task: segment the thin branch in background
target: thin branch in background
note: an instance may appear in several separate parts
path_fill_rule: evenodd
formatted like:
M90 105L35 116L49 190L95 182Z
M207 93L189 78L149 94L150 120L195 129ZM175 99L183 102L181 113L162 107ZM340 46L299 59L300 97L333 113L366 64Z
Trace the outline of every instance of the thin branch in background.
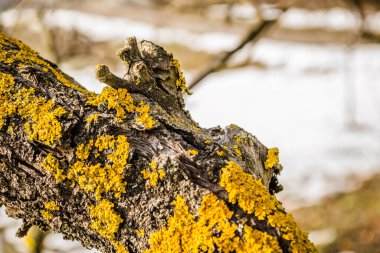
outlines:
M265 32L277 22L278 18L273 20L264 20L260 21L259 25L255 25L247 34L242 40L237 47L230 51L219 54L209 66L198 74L197 76L189 86L189 90L193 88L206 77L212 73L217 71L224 66L227 61L237 52L241 49L247 44L251 42L251 43L255 43L257 41L263 36Z

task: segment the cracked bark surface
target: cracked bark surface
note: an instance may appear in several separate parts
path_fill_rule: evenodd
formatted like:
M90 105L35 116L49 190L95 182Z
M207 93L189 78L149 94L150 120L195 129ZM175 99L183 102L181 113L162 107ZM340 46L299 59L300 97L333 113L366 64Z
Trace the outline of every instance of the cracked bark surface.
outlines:
M272 220L278 214L290 219L281 207L271 207L270 203L281 206L273 195L282 189L276 179L282 167L277 161L267 167L270 151L256 137L233 124L224 129L217 127L209 129L201 128L184 108L183 93L188 92L177 61L162 48L148 41L137 42L135 38L128 38L117 54L125 64L126 72L124 77L116 77L105 65L99 65L96 70L98 80L108 85L101 94L95 94L86 90L72 78L59 70L57 66L41 57L22 42L0 33L0 95L4 103L0 108L0 206L4 204L8 216L24 220L16 236L24 236L33 224L43 230L63 234L65 239L80 241L84 247L97 249L103 252L157 252L185 252L185 232L177 231L182 243L178 249L155 250L151 235L169 227L169 219L176 213L178 195L184 200L195 222L202 220L199 211L206 196L217 196L218 205L226 206L231 214L226 220L235 227L234 239L240 246L231 252L257 252L244 246L249 241L242 229L248 227L268 235L279 248L269 249L265 241L255 240L257 249L267 248L267 252L311 252L316 251L313 245L294 223L282 225ZM266 191L250 198L267 198L271 201L249 209L243 204L245 186L239 189L239 182L233 183L239 195L233 199L231 190L221 184L222 170L232 164L238 167ZM229 252L216 242L198 247L199 252ZM225 232L217 230L217 223L206 239L220 238ZM258 215L258 208L268 210L264 215ZM287 226L294 235L287 235ZM206 211L212 214L213 208Z

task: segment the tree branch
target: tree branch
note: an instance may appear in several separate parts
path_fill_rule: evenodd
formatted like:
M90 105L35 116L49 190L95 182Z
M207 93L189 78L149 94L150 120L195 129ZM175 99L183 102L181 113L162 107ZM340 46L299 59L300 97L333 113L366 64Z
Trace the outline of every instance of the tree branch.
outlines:
M277 18L276 20L261 20L259 24L254 26L241 41L233 50L226 52L221 53L217 56L215 58L212 63L199 73L192 82L189 86L190 91L200 82L206 77L212 73L217 71L224 66L229 59L237 52L250 42L254 44L257 41L263 36L265 32L277 22Z
M108 68L100 66L97 72L98 79L109 85L99 94L89 92L51 63L42 58L25 44L4 34L0 34L0 112L0 205L5 205L7 215L24 220L24 224L17 235L23 236L31 225L37 225L41 230L62 233L65 239L78 240L87 248L95 248L103 252L245 252L270 250L274 252L316 252L315 248L273 195L281 189L276 179L281 169L276 148L268 149L253 136L235 125L224 128L205 129L198 126L184 109L182 94L186 87L177 61L162 48L147 41L138 42L133 38L127 39L125 47L117 53L126 66L126 76L122 79L111 74Z

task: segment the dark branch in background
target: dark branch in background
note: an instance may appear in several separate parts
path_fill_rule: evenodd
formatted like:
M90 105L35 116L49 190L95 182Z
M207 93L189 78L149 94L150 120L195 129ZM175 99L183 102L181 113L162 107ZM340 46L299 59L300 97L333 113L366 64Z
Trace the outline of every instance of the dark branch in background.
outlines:
M192 89L200 82L206 77L212 73L217 71L221 69L232 56L246 45L250 43L254 44L256 42L262 37L263 37L266 32L277 22L278 18L273 20L261 20L258 25L256 24L247 34L242 40L237 47L232 50L227 52L223 52L216 56L212 63L199 73L191 83L189 86L189 89Z

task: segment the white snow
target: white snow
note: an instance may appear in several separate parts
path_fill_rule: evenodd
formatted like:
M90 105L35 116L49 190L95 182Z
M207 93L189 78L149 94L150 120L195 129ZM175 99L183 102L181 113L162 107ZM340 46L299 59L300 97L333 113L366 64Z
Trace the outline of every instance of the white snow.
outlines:
M303 9L292 8L285 13L281 18L281 25L285 27L298 28L300 29L305 28L327 28L333 30L347 30L358 29L360 20L358 16L347 10L340 8L335 8L328 10L318 10L310 11Z
M118 41L123 40L127 37L134 36L140 39L150 40L160 44L176 43L202 51L217 52L232 48L239 42L239 37L235 34L231 34L219 32L214 32L202 34L197 34L183 29L177 28L159 27L152 24L127 19L118 17L107 17L99 15L70 10L57 9L46 12L45 18L46 24L53 27L56 26L67 29L75 29L97 41L116 40ZM12 26L18 22L27 21L32 18L35 19L36 14L35 10L26 9L21 11L22 15L17 10L10 10L0 13L0 20L4 26ZM39 29L39 26L30 26L34 29Z

